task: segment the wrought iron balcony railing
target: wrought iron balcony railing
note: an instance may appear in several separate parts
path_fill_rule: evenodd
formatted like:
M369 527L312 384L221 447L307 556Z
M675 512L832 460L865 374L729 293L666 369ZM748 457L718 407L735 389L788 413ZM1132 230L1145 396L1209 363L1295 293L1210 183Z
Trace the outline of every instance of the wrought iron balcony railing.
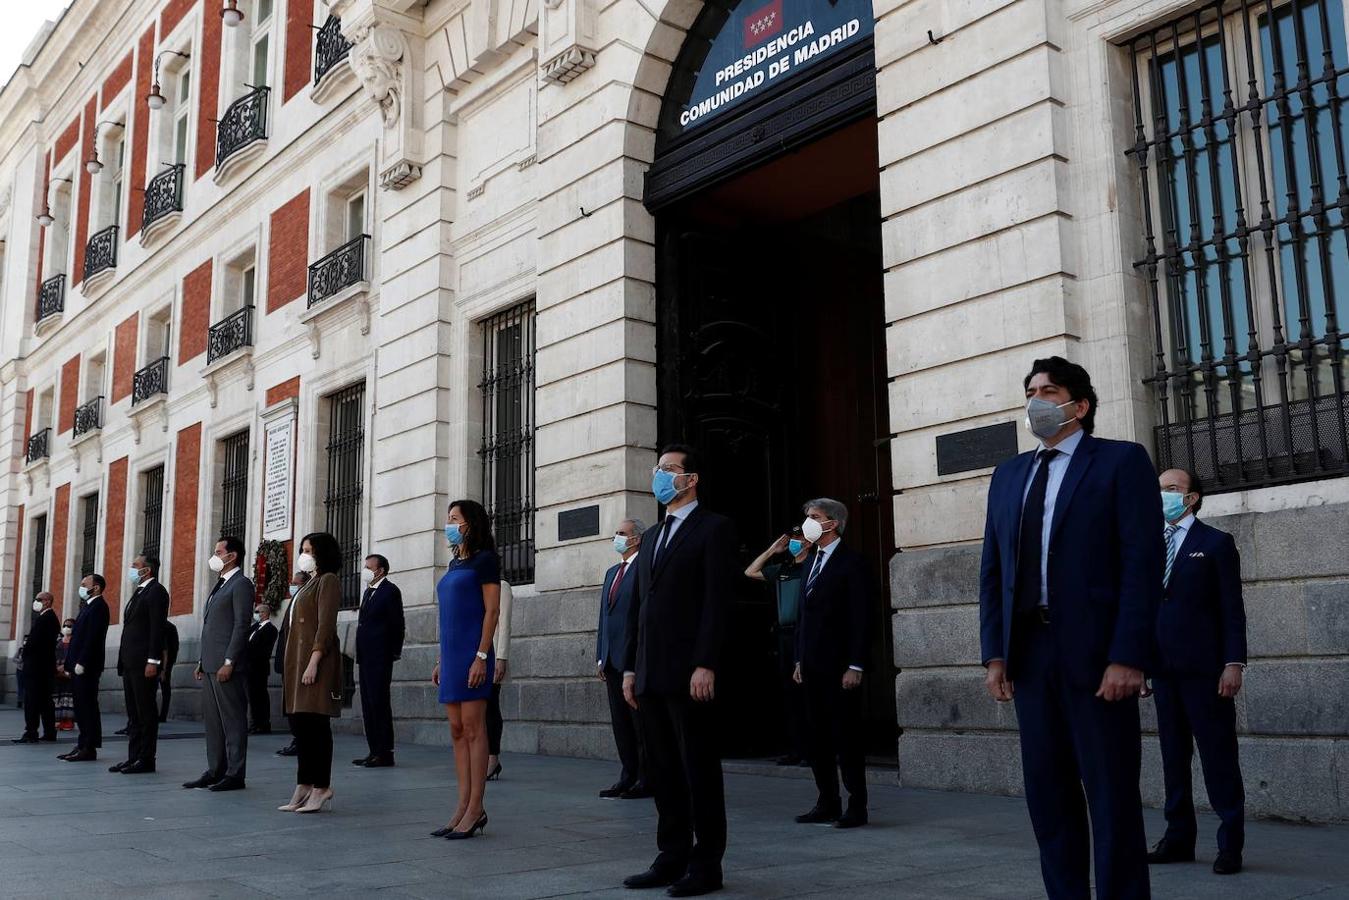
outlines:
M215 362L246 346L252 346L252 324L254 307L250 305L233 313L209 328L208 339L208 364Z
M267 112L270 89L266 86L258 86L231 104L218 123L216 161L217 170L231 156L256 141L267 138Z
M135 373L133 380L132 402L133 406L156 395L167 393L169 358L164 356L150 363Z
M87 402L76 408L74 416L74 437L78 438L102 427L102 403L103 397L99 396Z
M183 208L183 189L185 165L179 163L167 167L150 180L145 189L142 224L145 229L174 212L181 212Z
M119 227L114 224L92 235L88 241L84 261L84 278L87 282L91 277L116 267Z
M324 24L317 32L314 68L314 84L318 83L326 73L348 56L352 46L342 34L340 18L330 14Z
M312 307L335 295L346 288L367 280L367 247L371 236L362 234L309 266L308 287L308 306Z
M28 438L26 451L27 462L31 464L41 459L49 458L50 453L50 446L51 428L49 427L36 432Z
M43 281L40 289L36 314L36 321L40 322L49 317L63 312L66 276L61 273Z

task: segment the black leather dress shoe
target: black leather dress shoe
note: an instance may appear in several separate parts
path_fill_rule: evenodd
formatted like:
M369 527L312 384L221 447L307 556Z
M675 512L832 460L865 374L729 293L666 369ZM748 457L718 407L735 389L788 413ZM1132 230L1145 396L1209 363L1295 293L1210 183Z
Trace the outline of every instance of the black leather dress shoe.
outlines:
M369 755L365 757L352 760L352 765L360 767L364 767L373 759L373 755Z
M394 767L395 763L392 754L386 755L379 755L370 758L362 765L367 768Z
M119 773L131 763L131 760L127 760L109 766L108 771L112 773Z
M1163 837L1147 855L1147 863L1152 864L1165 864L1177 862L1193 862L1195 857L1193 844L1186 844Z
M156 771L154 762L146 762L142 760L137 760L126 765L119 771L123 774L144 774L153 773Z
M642 799L650 798L654 796L653 792L646 784L638 783L620 794L620 798L625 800Z
M58 741L57 735L53 734L48 735L44 735L40 740L42 742L54 743Z
M280 756L289 757L296 756L298 752L294 742L276 751L276 755Z
M219 779L214 776L209 774L205 774L197 779L183 783L182 787L185 789L199 789L208 788L215 784Z
M621 797L624 792L630 789L632 785L617 782L610 787L599 792L600 797L606 799L613 799Z
M1215 874L1223 875L1227 875L1239 873L1242 869L1242 858L1239 854L1225 853L1220 852L1215 861L1212 869Z
M839 829L847 829L860 827L868 824L868 816L865 809L855 810L850 808L845 814L840 817L833 823L833 827Z
M128 735L129 729L126 727L122 727L124 728L119 729L114 732L115 735L124 736Z
M38 743L38 737L34 734L24 734L18 738L12 739L11 743L18 744Z
M668 886L673 884L681 877L674 873L654 868L650 868L642 873L625 878L623 884L625 888L634 889L644 889Z
M60 760L65 761L69 761L70 757L74 756L80 752L78 748L64 753L60 754L56 757Z
M241 778L229 776L225 776L209 786L208 790L215 792L233 791L245 789L245 781Z
M88 749L86 750L80 750L58 757L70 762L97 761L97 755L96 750Z
M808 812L795 817L795 821L800 824L817 824L830 823L840 818L840 811L836 808L828 808L817 804Z
M687 897L705 895L719 890L723 887L721 877L688 874L671 885L667 890L668 895L674 897Z

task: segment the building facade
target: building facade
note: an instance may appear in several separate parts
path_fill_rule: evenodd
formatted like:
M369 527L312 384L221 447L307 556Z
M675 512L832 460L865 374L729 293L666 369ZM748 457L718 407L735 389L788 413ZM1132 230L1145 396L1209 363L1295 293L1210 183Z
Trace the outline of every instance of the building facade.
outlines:
M347 551L349 604L363 553L384 553L410 607L411 644L396 675L395 708L404 737L444 740L432 690L434 585L448 558L439 531L449 499L473 495L488 504L516 603L505 706L508 750L592 755L612 752L593 655L597 592L622 517L656 518L648 477L660 443L683 437L705 449L704 500L734 516L747 560L793 522L807 496L836 495L852 508L848 536L874 560L878 587L866 711L872 748L908 785L1007 792L1020 789L1013 711L987 700L978 663L976 575L988 476L995 463L1033 443L1021 427L1021 378L1033 358L1058 352L1087 366L1099 392L1098 434L1142 441L1160 465L1193 465L1210 487L1203 514L1236 533L1243 555L1253 659L1239 709L1252 810L1314 820L1349 813L1349 562L1349 431L1337 300L1349 296L1345 19L1343 0L989 0L662 2L574 0L76 0L0 94L0 438L12 453L0 480L0 626L15 648L40 587L70 610L81 571L97 569L117 584L135 552L157 551L189 660L214 538L233 529L251 545L330 529ZM762 756L782 743L771 598L748 583L732 609L732 646L721 688L729 755ZM1154 740L1148 739L1149 797L1161 798Z

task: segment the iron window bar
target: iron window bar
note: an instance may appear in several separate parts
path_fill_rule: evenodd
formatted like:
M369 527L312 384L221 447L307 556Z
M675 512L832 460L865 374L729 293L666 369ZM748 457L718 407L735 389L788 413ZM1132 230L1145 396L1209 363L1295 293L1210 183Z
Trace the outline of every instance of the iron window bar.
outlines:
M40 288L37 309L36 322L41 322L49 317L63 312L66 276L62 274L57 274L43 281Z
M249 451L249 432L244 430L223 440L221 444L223 463L223 476L221 484L221 514L219 535L224 536L234 536L243 541L246 530Z
M99 502L99 494L91 494L84 498L83 523L80 573L82 578L95 572Z
M115 268L117 264L117 257L119 226L114 224L95 233L87 241L84 261L83 276L86 281L98 274Z
M146 228L172 214L183 210L183 194L185 165L181 163L169 165L148 182L144 192L142 227Z
M1144 276L1156 343L1154 373L1144 380L1153 388L1159 423L1154 429L1158 467L1189 466L1219 492L1349 474L1349 397L1346 393L1337 297L1349 292L1349 269L1342 268L1349 248L1349 186L1345 158L1345 47L1332 44L1331 16L1341 17L1340 0L1240 1L1208 3L1132 41L1135 141L1125 152L1138 164L1144 219L1144 255L1133 264ZM1242 155L1248 145L1255 165Z
M308 307L312 307L332 297L347 288L367 280L366 256L370 235L363 234L347 242L308 267Z
M142 531L143 537L141 554L145 556L160 556L165 470L163 464L144 471L144 503L142 513Z
M51 427L46 427L29 436L26 447L26 461L31 464L50 457L50 449Z
M163 356L151 362L135 373L133 379L132 402L133 406L159 394L167 394L168 384L169 357Z
M252 328L254 307L249 305L231 314L219 322L211 326L208 331L208 364L213 363L245 347L252 346Z
M317 85L324 75L348 56L353 45L342 35L340 17L330 14L317 32L315 54L313 82Z
M339 577L342 589L341 608L351 609L359 607L361 588L359 572L362 565L361 546L361 510L363 498L364 418L365 383L361 382L328 397L330 430L327 445L327 478L324 503L325 515L325 529L336 538L342 555Z
M78 438L102 427L102 405L103 397L100 395L77 407L74 414L74 437Z
M231 103L217 124L217 140L216 169L220 168L228 158L256 141L267 138L267 111L270 88L264 85L252 88L248 93Z
M43 591L46 548L47 526L47 518L45 514L36 518L33 523L34 535L32 566L30 581L31 592L34 598Z

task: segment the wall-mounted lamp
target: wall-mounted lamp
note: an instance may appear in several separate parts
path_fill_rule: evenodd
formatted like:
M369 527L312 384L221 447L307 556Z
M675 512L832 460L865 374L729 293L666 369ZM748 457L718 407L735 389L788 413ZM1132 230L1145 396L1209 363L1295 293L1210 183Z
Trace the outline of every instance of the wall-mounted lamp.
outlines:
M163 50L156 57L154 67L154 76L150 93L146 96L146 102L149 109L154 110L161 110L166 104L166 100L162 93L159 78L159 73L161 61L164 55L169 54L178 56L188 60L191 55L173 50Z
M92 175L96 175L102 171L104 167L98 156L98 140L99 128L105 125L110 125L118 127L123 127L123 123L104 120L96 123L91 153L91 157L86 161L85 166L87 172Z
M55 219L51 214L49 200L44 196L44 204L42 212L36 216L37 223L43 228L47 228L54 224ZM51 181L58 182L72 183L70 178L56 178Z
M221 11L221 16L224 24L229 27L236 27L241 24L244 18L244 13L239 9L237 0L227 0L225 7Z

